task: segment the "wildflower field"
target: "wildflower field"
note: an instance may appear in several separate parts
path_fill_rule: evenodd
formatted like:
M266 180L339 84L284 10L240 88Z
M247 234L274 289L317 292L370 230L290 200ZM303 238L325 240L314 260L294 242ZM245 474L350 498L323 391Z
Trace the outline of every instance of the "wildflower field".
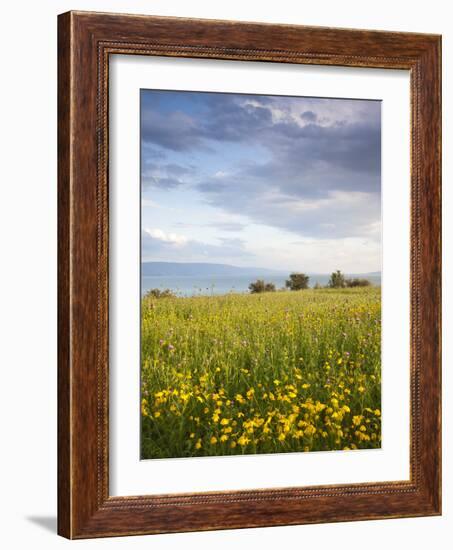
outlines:
M217 296L146 298L142 299L141 458L158 458L380 448L381 442L381 358L380 287L343 289L324 289L253 294L232 294Z

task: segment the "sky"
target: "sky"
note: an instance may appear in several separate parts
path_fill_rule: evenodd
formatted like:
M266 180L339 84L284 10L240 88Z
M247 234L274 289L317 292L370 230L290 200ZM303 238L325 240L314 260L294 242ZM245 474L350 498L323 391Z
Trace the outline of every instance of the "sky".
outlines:
M221 263L239 266L302 271L309 273L328 273L338 268L347 273L364 273L381 270L381 104L377 101L174 91L141 90L142 261L200 262Z

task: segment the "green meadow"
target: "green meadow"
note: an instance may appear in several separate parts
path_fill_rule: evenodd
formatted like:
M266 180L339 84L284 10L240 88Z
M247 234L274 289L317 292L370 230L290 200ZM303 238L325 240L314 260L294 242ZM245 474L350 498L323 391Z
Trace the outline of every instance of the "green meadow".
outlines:
M381 287L303 290L214 296L142 298L141 387L141 457L154 458L207 456L380 448L381 442Z

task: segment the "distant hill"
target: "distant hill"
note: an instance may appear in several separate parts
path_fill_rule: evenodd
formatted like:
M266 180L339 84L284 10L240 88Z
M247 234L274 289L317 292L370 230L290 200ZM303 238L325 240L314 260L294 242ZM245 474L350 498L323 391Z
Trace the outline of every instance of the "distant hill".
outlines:
M239 267L225 264L205 263L190 263L168 262L142 262L142 276L187 276L198 277L251 275L249 276L283 275L288 272L256 267Z

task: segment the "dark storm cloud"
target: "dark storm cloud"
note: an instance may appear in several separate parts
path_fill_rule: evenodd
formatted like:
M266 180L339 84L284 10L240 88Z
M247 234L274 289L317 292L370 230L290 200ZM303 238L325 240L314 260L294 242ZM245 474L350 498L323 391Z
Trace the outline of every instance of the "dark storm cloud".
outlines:
M159 112L150 110L146 110L142 112L141 127L141 135L142 139L145 144L154 144L165 149L169 149L175 151L182 151L191 148L201 147L202 143L202 139L198 128L193 120L188 116L180 112L176 112L165 115Z
M141 133L144 143L151 144L174 151L185 151L200 148L209 149L209 141L245 141L255 134L272 126L272 115L270 109L264 106L243 105L237 101L236 96L221 94L205 94L206 98L202 111L195 116L179 111L164 113L156 110L153 104L145 105L142 111L141 124Z
M332 190L345 190L375 192L380 192L380 128L362 123L353 123L345 125L319 126L312 124L301 127L296 125L278 124L274 126L276 130L272 143L273 153L267 162L251 161L242 167L240 175L266 181L284 191L299 197L320 196ZM268 135L269 143L272 138Z
M312 111L304 111L300 116L302 120L309 122L315 122L317 119L317 114Z
M160 147L176 151L191 150L203 147L209 148L209 142L239 142L244 141L260 145L267 149L274 159L274 166L269 166L270 170L300 171L321 162L335 169L339 168L355 172L380 173L380 119L373 115L364 120L349 122L342 120L326 125L317 124L317 115L312 111L304 111L299 117L308 123L301 126L291 116L275 122L272 115L272 108L283 103L281 98L274 98L273 102L261 105L241 102L241 96L226 94L205 94L208 99L204 111L195 116L180 112L165 114L148 109L142 113L142 134L145 144L153 143Z

